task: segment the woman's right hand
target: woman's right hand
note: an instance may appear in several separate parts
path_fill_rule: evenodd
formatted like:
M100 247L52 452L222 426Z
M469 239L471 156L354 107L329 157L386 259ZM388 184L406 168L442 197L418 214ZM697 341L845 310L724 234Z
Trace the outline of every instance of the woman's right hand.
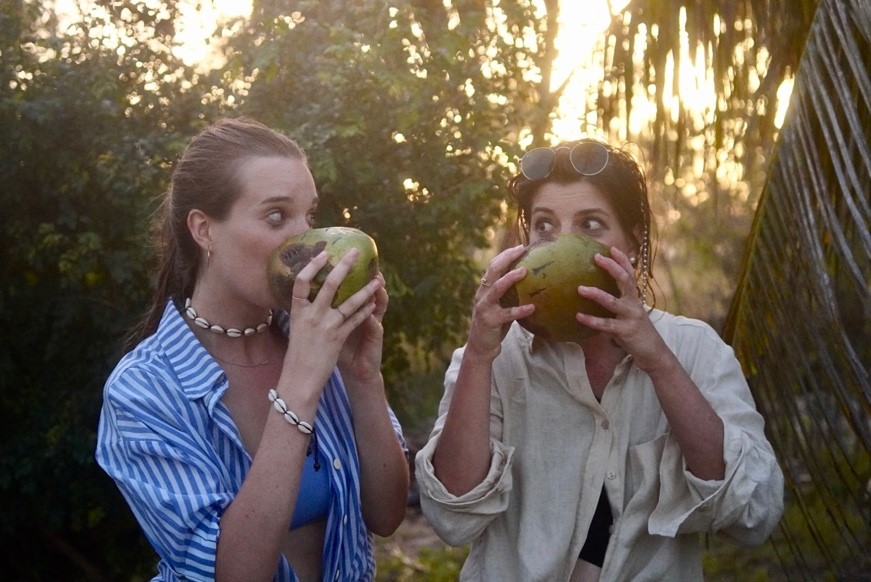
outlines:
M296 376L308 373L315 374L317 386L323 386L337 362L341 349L351 332L372 315L376 307L375 294L383 284L378 278L374 279L336 308L330 306L338 288L359 256L359 251L351 249L341 259L326 278L313 301L308 300L312 280L328 262L330 256L325 251L316 256L296 276L293 288L288 349L285 359L285 366Z
M466 350L478 355L495 359L501 350L501 344L510 325L514 321L531 315L535 308L532 304L504 308L499 301L511 287L526 276L527 270L523 268L509 270L512 264L522 256L526 248L522 244L503 251L493 258L485 272L480 285L475 294L469 335Z
M490 412L492 373L492 363L501 351L502 342L512 321L532 315L535 306L531 304L513 307L503 307L499 301L511 287L526 276L527 270L523 268L511 269L511 265L524 254L524 246L516 246L499 253L490 263L475 294L469 334L455 382L450 404L432 460L435 474L448 491L456 495L463 495L479 484L486 477L490 463Z

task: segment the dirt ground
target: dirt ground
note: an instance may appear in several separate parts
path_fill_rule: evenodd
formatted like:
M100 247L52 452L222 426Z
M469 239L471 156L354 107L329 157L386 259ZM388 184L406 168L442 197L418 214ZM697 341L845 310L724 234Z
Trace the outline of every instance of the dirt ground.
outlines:
M376 563L379 556L390 556L397 557L404 556L410 560L416 559L422 549L440 549L448 547L438 537L423 514L418 506L408 506L406 518L394 534L388 538L382 538L376 539Z

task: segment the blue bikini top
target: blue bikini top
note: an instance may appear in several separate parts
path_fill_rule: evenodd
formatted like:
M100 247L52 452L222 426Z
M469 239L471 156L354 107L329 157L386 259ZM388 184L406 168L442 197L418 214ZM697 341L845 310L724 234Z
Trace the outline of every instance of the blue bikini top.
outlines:
M319 464L315 467L318 455L316 451L306 456L295 508L291 524L291 529L295 529L311 522L325 518L328 513L332 495L329 475L329 471Z

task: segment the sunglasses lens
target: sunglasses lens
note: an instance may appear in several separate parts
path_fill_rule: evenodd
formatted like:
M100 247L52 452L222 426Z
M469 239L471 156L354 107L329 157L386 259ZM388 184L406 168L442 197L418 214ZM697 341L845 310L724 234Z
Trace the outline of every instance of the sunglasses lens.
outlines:
M532 181L544 179L550 174L552 165L556 154L551 148L536 148L526 153L520 160L520 169L523 176Z
M570 155L570 160L572 165L578 173L587 176L592 176L602 172L605 168L609 160L609 151L601 144L593 142L583 142L572 148Z

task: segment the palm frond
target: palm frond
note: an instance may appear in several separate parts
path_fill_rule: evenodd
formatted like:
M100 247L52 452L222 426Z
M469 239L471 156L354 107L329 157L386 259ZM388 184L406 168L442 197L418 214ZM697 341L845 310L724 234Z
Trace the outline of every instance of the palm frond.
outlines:
M871 5L865 0L823 0L819 5L798 70L790 107L754 221L741 281L727 320L725 335L745 367L757 404L767 420L767 432L781 460L787 482L787 511L772 541L789 579L818 579L822 571L841 579L865 579L871 572L871 311L871 75Z

